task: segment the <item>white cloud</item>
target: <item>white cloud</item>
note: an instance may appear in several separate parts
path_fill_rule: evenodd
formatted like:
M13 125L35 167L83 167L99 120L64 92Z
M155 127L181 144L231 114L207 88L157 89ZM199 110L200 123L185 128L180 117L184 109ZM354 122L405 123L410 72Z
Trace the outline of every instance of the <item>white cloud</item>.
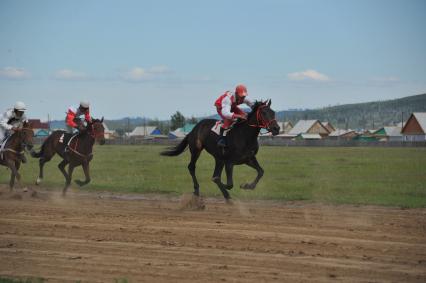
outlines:
M17 80L27 79L31 77L30 73L26 70L22 68L14 67L5 67L1 69L0 70L0 78L6 79Z
M397 77L391 76L387 77L375 77L371 79L371 81L381 83L395 83L400 81L401 80Z
M166 66L154 66L147 69L140 67L134 67L128 70L121 73L120 76L123 80L134 82L136 82L150 80L157 78L163 75L168 74L172 71Z
M330 81L330 78L326 75L319 72L318 71L309 69L309 70L291 73L290 72L287 76L289 80L296 81L309 80L323 82Z
M89 76L84 73L80 72L78 72L68 69L62 69L57 71L56 71L54 75L54 78L60 80L72 80L70 81L77 80L88 80L89 78Z
M170 73L170 69L166 66L160 65L159 66L155 66L151 67L148 71L149 73L162 74Z

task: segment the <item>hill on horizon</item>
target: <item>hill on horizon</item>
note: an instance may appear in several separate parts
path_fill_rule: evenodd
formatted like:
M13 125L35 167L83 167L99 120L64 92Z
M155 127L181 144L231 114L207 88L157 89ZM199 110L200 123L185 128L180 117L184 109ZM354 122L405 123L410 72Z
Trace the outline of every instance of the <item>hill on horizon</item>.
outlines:
M276 116L278 121L291 121L294 125L297 121L302 119L306 120L313 119L330 122L335 128L349 129L376 129L385 126L391 126L407 120L412 112L426 112L426 92L425 94L415 95L397 99L380 101L341 105L321 108L317 109L277 111Z

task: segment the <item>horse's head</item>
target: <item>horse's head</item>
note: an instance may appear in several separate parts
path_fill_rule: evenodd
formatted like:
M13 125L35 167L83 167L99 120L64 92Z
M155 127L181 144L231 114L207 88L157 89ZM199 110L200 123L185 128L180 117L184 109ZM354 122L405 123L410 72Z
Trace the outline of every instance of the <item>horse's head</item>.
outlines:
M16 132L16 134L18 138L20 143L29 150L32 150L33 146L33 139L34 133L31 124L28 122L24 122L24 123Z
M105 144L105 138L104 133L105 127L104 129L103 122L104 119L103 116L101 120L97 119L93 119L87 126L88 132L95 140L99 142L100 146L101 145Z
M264 128L271 132L273 136L279 134L280 129L275 118L275 112L270 108L271 104L271 100L265 102L261 101L256 102L252 110L248 116L248 121L249 125L255 127Z

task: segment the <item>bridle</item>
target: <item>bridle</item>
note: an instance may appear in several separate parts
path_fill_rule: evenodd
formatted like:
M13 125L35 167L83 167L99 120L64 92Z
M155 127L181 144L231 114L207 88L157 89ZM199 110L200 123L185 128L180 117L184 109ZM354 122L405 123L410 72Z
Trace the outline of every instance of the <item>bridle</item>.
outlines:
M82 158L86 160L93 156L93 154L91 151L89 154L85 155L81 153L77 150L78 146L79 139L77 137L74 147L74 149L72 145L69 145L68 148L69 150ZM105 134L101 133L95 131L94 123L90 124L90 131L88 131L88 134L95 140L99 137L104 135Z
M264 128L268 130L269 130L269 127L272 122L276 121L276 119L272 119L268 121L269 120L264 119L261 113L261 109L265 107L267 107L267 105L262 105L258 107L256 111L256 124L248 124L249 126L259 128Z
M94 139L98 139L96 138L103 137L104 135L104 133L100 132L96 132L94 127L94 123L93 123L89 126L91 127L90 136Z
M33 129L25 127L22 128L18 131L21 133L25 131L26 130L31 131L31 134L33 134ZM22 141L22 145L26 146L27 148L28 144L24 141L23 143ZM31 144L30 144L31 146L33 145Z
M9 151L7 152L11 152L15 154L23 154L25 150L19 151L13 149L8 147L5 147L2 151L4 152ZM22 128L15 132L18 134L19 132L19 136L22 132L22 131L27 130L32 132L32 129L30 128ZM21 144L24 148L27 147L28 147L28 145L24 140ZM32 144L31 145L32 147Z

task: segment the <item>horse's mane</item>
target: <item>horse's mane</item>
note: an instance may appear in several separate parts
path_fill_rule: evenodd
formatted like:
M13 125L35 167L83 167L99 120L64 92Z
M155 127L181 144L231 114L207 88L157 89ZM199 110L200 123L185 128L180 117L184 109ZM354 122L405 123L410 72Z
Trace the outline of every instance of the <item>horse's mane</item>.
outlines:
M239 120L236 124L235 122L234 127L238 127L246 124L252 117L252 116L256 115L256 113L259 107L266 104L266 101L261 101L263 100L258 101L256 100L250 112L248 113L247 120Z
M261 106L266 104L266 102L261 100L259 101L256 100L252 108L251 112L248 113L247 121L248 119L249 121L251 117L256 113L258 108Z

